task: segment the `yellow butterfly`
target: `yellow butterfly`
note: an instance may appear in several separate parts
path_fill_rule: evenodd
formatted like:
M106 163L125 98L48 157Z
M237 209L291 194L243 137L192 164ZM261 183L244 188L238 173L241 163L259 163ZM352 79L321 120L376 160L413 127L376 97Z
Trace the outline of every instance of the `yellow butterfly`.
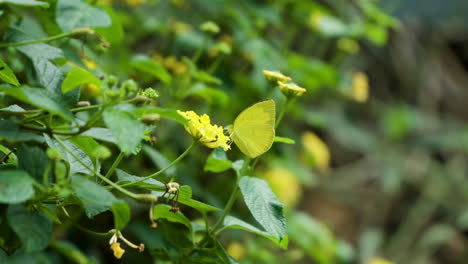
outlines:
M231 132L231 137L234 142L244 154L252 158L259 156L269 150L273 143L275 135L275 103L273 100L269 99L257 103L244 110L239 114L230 128Z

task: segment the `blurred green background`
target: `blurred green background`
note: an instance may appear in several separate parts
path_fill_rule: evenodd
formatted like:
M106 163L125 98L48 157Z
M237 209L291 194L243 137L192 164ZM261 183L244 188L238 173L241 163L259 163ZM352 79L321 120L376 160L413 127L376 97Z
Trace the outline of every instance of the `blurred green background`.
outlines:
M104 7L113 15L113 28L97 30L111 45L104 49L97 41L94 47L83 47L78 39L62 44L69 62L85 66L98 75L112 74L122 78L132 77L142 87L153 87L161 93L157 103L161 106L210 114L216 124L229 125L241 110L262 99L274 98L279 106L285 101L279 90L270 87L261 70L278 70L289 76L308 91L290 106L276 134L296 140L294 145L276 143L259 163L257 174L268 180L286 208L290 248L285 252L268 241L242 232L226 232L222 238L229 253L242 263L315 263L324 264L347 263L382 264L389 263L414 264L465 263L468 258L468 180L467 176L468 130L466 123L468 116L468 3L464 0L443 1L433 0L326 0L230 0L96 0L96 4ZM223 206L232 187L234 175L213 173L200 170L211 150L200 148L173 172L181 183L191 185L196 198L219 207ZM191 141L179 124L163 119L154 133L157 140L153 148L145 147L143 157L126 159L122 167L137 175L146 175L176 157ZM113 263L106 242L64 228L63 236L97 261ZM150 253L160 245L160 234L147 232L145 218L134 217L128 235L144 242ZM123 263L151 263L150 255L129 252ZM245 205L239 202L235 207L235 213L249 218ZM93 100L93 86L83 88L82 98ZM109 218L101 215L92 226L107 226ZM17 26L24 30L33 29L26 16ZM233 161L240 154L234 146L227 156ZM18 73L23 66L19 63L10 66ZM184 213L195 219L199 216L187 209ZM144 216L146 208L133 212ZM53 32L53 27L43 31Z

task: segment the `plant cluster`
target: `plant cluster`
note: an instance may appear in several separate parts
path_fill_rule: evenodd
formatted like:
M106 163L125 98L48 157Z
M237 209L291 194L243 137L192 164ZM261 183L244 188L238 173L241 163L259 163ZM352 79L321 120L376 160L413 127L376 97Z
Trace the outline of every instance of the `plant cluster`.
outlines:
M0 25L2 36L0 47L0 153L0 263L101 263L112 258L161 263L239 263L293 263L312 259L319 263L352 263L353 257L349 244L335 238L324 225L296 209L303 187L312 185L316 174L326 174L330 160L328 148L316 134L303 128L303 124L314 122L305 116L303 98L319 95L326 86L335 98L365 102L368 96L367 76L346 65L347 60L359 52L359 39L378 45L385 44L388 28L397 25L395 20L381 12L371 1L361 0L349 4L350 11L339 13L335 1L330 7L311 1L267 1L263 4L250 1L168 1L0 0ZM234 123L235 116L252 104L271 97L279 112L271 128L276 130L272 148L267 147L258 158L239 151L227 126ZM265 135L254 125L251 137L259 139ZM247 118L254 120L262 118L253 114ZM306 56L312 48L316 53Z

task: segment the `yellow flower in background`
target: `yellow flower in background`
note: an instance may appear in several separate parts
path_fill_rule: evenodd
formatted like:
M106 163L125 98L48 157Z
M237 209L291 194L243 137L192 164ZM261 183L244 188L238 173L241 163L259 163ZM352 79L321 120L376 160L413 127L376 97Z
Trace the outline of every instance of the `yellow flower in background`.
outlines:
M83 58L82 61L85 64L88 69L92 70L96 69L97 65L95 62L87 58Z
M291 77L287 76L282 73L278 71L274 71L264 70L262 71L268 81L274 84L276 84L279 82L288 82L292 80Z
M113 252L114 252L114 256L118 259L120 259L125 252L125 250L120 247L120 243L116 242L112 242L114 243L111 243L110 247Z
M368 264L396 264L393 262L389 261L382 258L373 258L369 260L365 263Z
M361 103L367 101L369 94L369 87L367 75L361 72L354 72L352 76L352 92L351 97L356 101Z
M290 83L278 82L278 85L281 91L284 95L288 97L293 96L302 96L306 91L306 89L301 87L294 83Z
M315 133L307 131L303 133L302 138L302 143L306 151L313 157L315 164L316 168L323 172L327 171L329 167L330 159L330 152L327 146Z
M101 87L95 84L85 84L81 85L81 94L86 98L94 97L95 96L101 93L102 91Z
M301 189L300 184L296 176L288 170L283 168L272 168L263 173L264 179L269 183L272 190L278 197L280 201L284 203L286 207L291 207L295 205L299 200L302 193Z
M146 0L125 0L125 1L127 4L128 5L132 7L135 7L140 5L146 2Z
M233 242L228 245L227 250L228 254L238 261L242 259L245 255L245 251L246 251L244 246L238 242Z
M187 120L188 120L188 124L185 128L187 132L206 146L210 148L214 148L221 147L225 151L229 150L231 146L227 143L230 141L230 138L224 134L224 130L223 127L211 124L210 118L208 115L204 114L200 116L193 111L183 111L177 110L178 113Z

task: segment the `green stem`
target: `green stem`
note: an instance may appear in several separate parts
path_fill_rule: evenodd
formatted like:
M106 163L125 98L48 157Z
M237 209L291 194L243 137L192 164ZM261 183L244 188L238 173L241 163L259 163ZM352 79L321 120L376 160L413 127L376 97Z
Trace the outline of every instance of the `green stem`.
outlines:
M217 221L211 230L213 230L214 234L218 234L217 230L222 224L224 220L224 219L230 211L233 205L237 198L239 191L238 185L239 181L240 178L237 178L233 192L232 192L220 218Z
M286 100L282 107L277 119L276 118L275 128L277 128L279 124L284 116L284 115L289 107L289 106L293 100L287 97L286 96Z
M82 231L83 231L92 235L103 236L107 236L111 235L111 232L102 233L100 232L96 232L88 229L80 225L74 221L72 219L68 212L65 208L66 207L61 207L64 213L72 224L73 225Z
M109 178L110 178L110 177L116 168L120 163L122 160L124 156L124 152L120 152L118 156L115 160L113 164L112 164L110 169L109 169L104 177Z
M11 47L27 45L41 43L48 42L72 36L77 35L77 32L73 31L69 32L63 33L57 35L41 39L25 41L21 42L5 43L0 43L0 48Z
M173 166L182 159L196 146L198 142L197 141L193 141L191 145L179 156L164 168L154 173L139 180L134 182L128 183L121 185L118 186L122 187L131 186L144 181L151 178L154 178L163 173L167 170Z
M100 179L113 187L125 195L126 195L136 200L140 200L140 196L125 189L120 186L102 175L91 168L86 164L74 153L69 149L57 135L54 135L55 140L68 152L83 166L91 172L96 176L100 178Z

